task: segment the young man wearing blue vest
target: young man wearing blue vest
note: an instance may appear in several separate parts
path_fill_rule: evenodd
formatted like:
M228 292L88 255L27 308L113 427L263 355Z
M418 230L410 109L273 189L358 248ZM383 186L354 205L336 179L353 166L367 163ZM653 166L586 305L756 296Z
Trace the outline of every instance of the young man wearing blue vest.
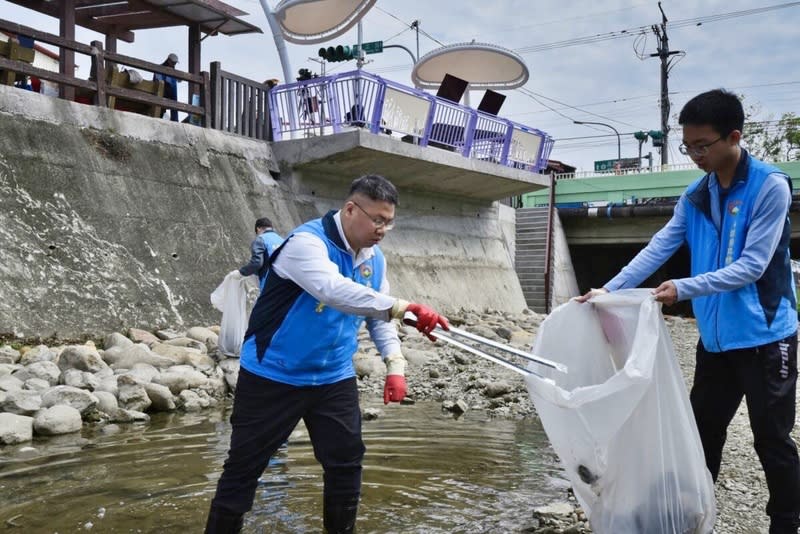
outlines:
M239 533L245 512L251 509L258 480L278 447L285 442L300 419L304 419L317 458L324 470L323 524L327 533L354 533L361 483L362 461L365 449L361 436L361 420L356 379L352 359L358 345L358 331L365 318L369 332L387 366L384 402L400 402L406 394L405 362L392 318L400 319L407 310L417 315L417 328L429 337L436 325L448 330L448 321L429 307L389 296L385 259L378 244L394 225L397 190L382 176L369 175L356 179L342 208L306 223L294 230L274 253L263 290L252 312L240 357L240 369L231 419L232 431L230 448L209 514L206 534Z
M766 510L771 520L769 534L796 534L800 525L800 462L796 445L790 434L794 426L796 405L798 319L790 260L790 228L791 179L779 169L758 160L739 146L744 122L743 108L737 96L720 89L697 95L685 105L678 119L683 128L682 150L707 174L688 187L676 204L673 217L626 267L600 290L593 290L578 299L584 302L598 293L639 286L686 242L691 253L691 277L666 281L653 290L655 299L668 305L690 298L701 337L697 347L695 376L690 398L704 450L707 466L716 482L728 427L742 400L746 399L755 448L763 467L770 495Z
M263 217L256 220L255 225L256 238L251 242L251 257L248 263L238 269L239 274L244 277L257 274L259 279L259 287L263 289L269 267L268 259L283 241L282 237L274 231L272 222L268 217Z

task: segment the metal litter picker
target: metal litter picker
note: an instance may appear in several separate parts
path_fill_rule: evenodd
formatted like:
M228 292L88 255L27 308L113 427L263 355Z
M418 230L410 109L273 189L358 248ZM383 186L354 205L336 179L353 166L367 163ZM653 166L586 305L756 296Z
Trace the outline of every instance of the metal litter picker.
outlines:
M512 354L523 359L567 374L568 370L566 365L543 358L483 337L452 326L447 331L437 325L431 335L465 351L493 362L525 376L533 375L542 376L535 372L497 355L487 352L481 348L468 344L469 342L491 348L505 353ZM417 319L413 313L406 312L403 319L404 324L416 327Z

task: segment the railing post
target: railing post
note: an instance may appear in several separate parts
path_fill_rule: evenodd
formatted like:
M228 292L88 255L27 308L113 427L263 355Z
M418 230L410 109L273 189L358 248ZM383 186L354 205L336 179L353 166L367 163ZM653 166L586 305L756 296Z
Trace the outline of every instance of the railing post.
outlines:
M91 69L95 74L96 92L94 96L94 105L102 107L107 107L106 89L105 86L106 77L103 44L99 41L92 41Z
M280 113L278 107L277 96L278 92L275 87L268 91L269 111L269 119L272 126L272 141L278 141L282 140L282 134L280 120L281 122Z
M378 82L378 90L374 104L374 108L371 120L371 126L370 131L377 135L380 131L382 114L386 88L386 83L382 80Z
M201 104L203 107L203 127L210 128L212 127L212 115L211 96L210 77L208 71L201 71L201 75L203 79L203 84L201 96Z
M469 117L464 133L464 145L462 151L462 155L467 158L470 157L471 148L474 141L474 136L478 117L476 110L470 110Z
M212 115L212 120L211 127L217 129L221 129L222 121L221 96L221 64L218 60L210 64L210 81L211 85L210 100Z
M328 100L330 103L328 110L333 127L333 132L337 133L341 132L341 125L342 121L341 110L338 94L336 90L336 78L331 78L327 84Z
M423 134L419 141L419 145L424 147L428 145L428 141L431 133L433 122L435 120L435 116L437 103L435 99L431 97L430 101L431 103Z
M508 128L501 153L500 162L501 165L508 166L508 159L510 152L513 136L514 127L511 122L507 122Z

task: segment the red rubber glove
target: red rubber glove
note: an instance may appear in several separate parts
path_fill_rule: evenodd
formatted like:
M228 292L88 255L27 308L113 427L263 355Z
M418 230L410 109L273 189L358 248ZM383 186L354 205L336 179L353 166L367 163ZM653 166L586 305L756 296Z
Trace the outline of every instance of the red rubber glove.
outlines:
M400 402L405 398L407 391L407 387L405 378L403 375L395 374L386 375L384 390L384 404L388 404L390 402Z
M440 315L434 310L426 305L415 303L409 303L405 310L415 314L417 318L416 328L434 342L436 338L430 334L437 326L441 326L445 330L449 330L449 324L446 318Z

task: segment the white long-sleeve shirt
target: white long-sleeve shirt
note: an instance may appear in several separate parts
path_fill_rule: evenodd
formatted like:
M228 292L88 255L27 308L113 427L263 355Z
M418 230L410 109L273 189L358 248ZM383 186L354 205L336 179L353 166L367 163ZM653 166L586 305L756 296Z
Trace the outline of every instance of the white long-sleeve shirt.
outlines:
M399 354L401 349L396 327L391 323L390 310L397 299L388 295L390 289L386 274L386 265L383 269L383 277L378 291L353 281L340 273L337 265L329 259L326 244L316 235L304 231L293 235L284 246L271 268L279 277L293 281L320 302L345 313L365 316L368 330L372 339L384 359L391 354ZM375 256L372 247L362 249L356 254L348 242L342 228L340 211L333 216L342 241L354 259L354 268Z

